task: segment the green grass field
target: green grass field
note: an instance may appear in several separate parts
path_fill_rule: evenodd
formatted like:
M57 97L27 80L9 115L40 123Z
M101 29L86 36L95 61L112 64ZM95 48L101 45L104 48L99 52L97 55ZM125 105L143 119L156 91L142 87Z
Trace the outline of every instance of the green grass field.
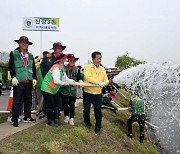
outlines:
M148 140L148 134L145 135L145 142L142 144L139 143L139 128L136 122L133 126L133 130L134 136L132 140L126 136L127 127L126 126L126 122L130 115L129 111L118 111L117 115L110 111L106 109L103 110L102 132L98 135L94 133L94 126L90 130L84 127L82 111L83 109L82 105L79 105L76 109L75 126L71 126L65 123L64 126L56 128L51 127L44 123L40 123L26 130L20 132L3 140L0 141L0 152L4 154L22 154L60 154L58 153L67 154L74 154L79 153L84 154L88 153L95 154L93 153L102 154L154 154L158 153L155 146ZM128 105L129 97L127 93L122 91L124 95L128 98L126 100L119 92L116 102L123 107L125 107ZM95 122L93 108L91 110L91 121L93 125ZM62 121L64 118L62 115Z

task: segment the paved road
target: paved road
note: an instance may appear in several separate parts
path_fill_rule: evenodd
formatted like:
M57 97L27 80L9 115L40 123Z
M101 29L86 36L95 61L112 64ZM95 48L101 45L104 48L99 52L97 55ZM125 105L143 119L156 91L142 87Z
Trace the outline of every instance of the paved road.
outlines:
M42 122L46 120L47 119L38 119L34 113L32 116L32 117L36 118L37 122L36 120L36 123L27 123L21 122L19 123L19 127L13 127L11 123L9 122L7 122L0 124L0 140L1 140L16 133L28 128L33 126L39 123L40 122Z
M9 91L3 91L2 93L5 95L1 95L0 98L0 111L6 111L9 99Z
M47 119L38 119L35 114L31 114L33 115L31 116L37 120L36 123L28 123L20 122L19 125L20 123L19 127L13 127L10 122L7 122L0 124L0 140L1 140L16 133L28 128L33 126L39 123L40 122L44 122L45 124L46 120ZM7 103L8 105L7 101L9 98L9 94L5 94L7 95L3 95L2 98L0 95L0 102L1 102L3 103L0 103L4 105L1 105L1 109L5 109L6 111ZM77 99L76 102L75 107L76 105L76 107L82 103L82 99Z

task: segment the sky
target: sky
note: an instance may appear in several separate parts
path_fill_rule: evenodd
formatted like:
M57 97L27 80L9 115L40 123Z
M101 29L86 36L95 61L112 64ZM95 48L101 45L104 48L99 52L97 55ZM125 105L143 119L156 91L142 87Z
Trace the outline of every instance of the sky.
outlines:
M40 35L39 31L22 31L23 17L47 17L60 18L60 27L59 32L42 32L42 51L49 50L54 42L60 42L67 47L64 51L64 53L74 53L76 57L80 58L76 65L86 65L91 57L91 52L98 51L102 53L102 64L106 67L114 67L117 57L129 53L130 56L134 58L152 63L160 63L166 61L170 61L176 64L180 64L180 0L70 0L6 0L1 2L0 9L1 10L0 17L0 52L4 51L8 53L16 48L17 44L14 40L25 35L33 42L33 46L29 46L29 51L35 56L41 54Z

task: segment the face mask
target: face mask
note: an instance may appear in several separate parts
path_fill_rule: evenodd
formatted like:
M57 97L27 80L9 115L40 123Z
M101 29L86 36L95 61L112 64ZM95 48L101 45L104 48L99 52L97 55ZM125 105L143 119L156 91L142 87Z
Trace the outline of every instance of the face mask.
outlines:
M68 62L64 62L64 65L67 66L68 64Z

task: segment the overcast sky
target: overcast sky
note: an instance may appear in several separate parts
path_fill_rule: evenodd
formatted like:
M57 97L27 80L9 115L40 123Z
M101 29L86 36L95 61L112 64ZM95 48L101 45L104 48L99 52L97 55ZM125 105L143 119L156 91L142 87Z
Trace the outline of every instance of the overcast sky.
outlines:
M29 47L29 51L32 52L34 56L40 54L40 32L34 31L23 31L22 29L23 17L52 17L60 18L60 32L42 32L42 50L48 50L51 48L53 43L58 41L67 46L63 53L74 53L76 57L81 58L77 64L85 65L90 57L91 53L97 50L101 52L103 56L102 61L103 65L107 67L114 67L117 56L120 56L128 52L132 57L149 62L155 62L157 63L165 61L172 61L173 63L180 64L180 0L6 0L1 2L0 9L1 10L0 17L0 51L4 51L9 52L17 47L17 43L13 41L23 35L28 36L30 41L34 43L33 45Z

